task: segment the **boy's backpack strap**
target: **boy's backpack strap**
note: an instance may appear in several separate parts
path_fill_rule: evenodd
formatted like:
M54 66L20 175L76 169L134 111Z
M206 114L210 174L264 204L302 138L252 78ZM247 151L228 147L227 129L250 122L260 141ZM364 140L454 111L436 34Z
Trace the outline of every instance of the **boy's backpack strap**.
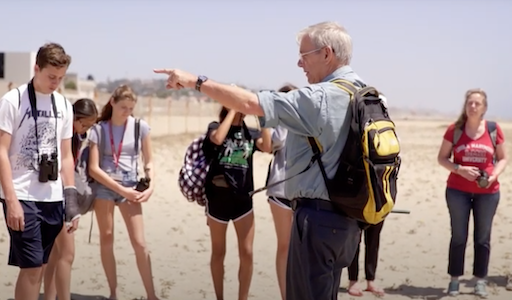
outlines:
M18 95L18 109L22 108L21 107L21 93L19 89L20 88L16 88Z

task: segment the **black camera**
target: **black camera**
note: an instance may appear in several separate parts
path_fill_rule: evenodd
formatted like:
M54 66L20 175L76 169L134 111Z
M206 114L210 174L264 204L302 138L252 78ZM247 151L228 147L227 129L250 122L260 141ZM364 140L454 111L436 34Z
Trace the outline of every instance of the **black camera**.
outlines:
M39 164L39 182L43 182L42 183L50 181L56 181L58 178L58 164L57 155L56 153L52 153L49 158L48 154L42 154L41 157Z
M476 179L477 183L480 188L485 188L488 186L489 182L489 177L488 173L484 170L480 170L480 176Z
M142 192L148 189L150 185L150 178L144 177L146 178L141 178L137 184L136 188L134 189L140 192Z

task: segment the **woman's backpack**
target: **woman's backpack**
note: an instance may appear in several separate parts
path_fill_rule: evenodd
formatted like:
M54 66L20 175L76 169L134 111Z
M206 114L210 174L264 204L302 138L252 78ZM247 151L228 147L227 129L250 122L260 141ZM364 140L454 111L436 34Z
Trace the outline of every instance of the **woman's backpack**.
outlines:
M183 196L190 202L197 202L198 205L205 206L207 201L205 191L205 184L207 175L210 168L210 162L207 158L203 149L203 145L207 135L202 135L192 141L188 147L185 154L183 166L180 170L178 178L178 183Z

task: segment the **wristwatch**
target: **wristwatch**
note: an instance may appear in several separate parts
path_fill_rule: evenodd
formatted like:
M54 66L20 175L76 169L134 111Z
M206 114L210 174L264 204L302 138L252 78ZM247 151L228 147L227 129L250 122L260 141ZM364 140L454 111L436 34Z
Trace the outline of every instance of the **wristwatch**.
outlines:
M201 86L204 82L208 80L209 79L205 76L203 75L199 75L197 80L195 88L198 91L200 91Z
M455 164L454 169L454 173L457 173L460 167L460 165L459 164Z

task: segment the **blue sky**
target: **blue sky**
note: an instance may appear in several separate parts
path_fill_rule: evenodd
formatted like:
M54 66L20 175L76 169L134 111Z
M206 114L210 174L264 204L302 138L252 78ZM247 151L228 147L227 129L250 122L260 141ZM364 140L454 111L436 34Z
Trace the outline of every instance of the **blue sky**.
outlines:
M169 1L161 0L88 0L17 0L2 2L2 25L0 29L0 51L36 51L40 45L48 41L60 42L72 56L73 61L70 71L78 72L82 78L91 73L98 80L122 78L158 78L152 72L153 68L180 68L224 82L236 82L255 88L277 88L286 81L300 86L307 84L302 70L297 67L298 51L295 34L305 26L327 20L336 21L345 26L352 36L354 44L353 67L366 81L384 92L393 106L429 108L445 112L460 112L465 90L481 86L489 95L489 113L501 117L512 117L509 102L512 98L512 61L509 57L512 52L512 1L500 0L429 0L361 0L357 1L305 0L209 0Z

